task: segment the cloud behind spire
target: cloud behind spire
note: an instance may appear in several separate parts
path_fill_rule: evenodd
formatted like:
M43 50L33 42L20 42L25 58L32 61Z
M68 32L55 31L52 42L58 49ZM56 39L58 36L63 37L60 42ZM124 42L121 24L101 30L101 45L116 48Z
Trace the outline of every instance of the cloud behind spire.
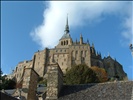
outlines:
M42 49L46 47L55 47L53 46L57 45L58 41L64 33L63 30L64 32L66 14L69 13L69 26L72 28L79 26L84 26L88 24L92 24L100 20L103 16L110 15L119 16L123 18L124 20L121 21L122 27L126 29L122 32L122 34L127 41L130 42L133 40L133 38L130 36L133 35L132 30L133 27L132 22L132 15L131 10L132 12L132 6L131 2L126 2L114 1L116 2L110 1L107 2L103 1L62 1L50 1L48 5L48 8L44 9L43 17L44 17L42 24L37 27L30 33L34 41L35 41L40 45Z

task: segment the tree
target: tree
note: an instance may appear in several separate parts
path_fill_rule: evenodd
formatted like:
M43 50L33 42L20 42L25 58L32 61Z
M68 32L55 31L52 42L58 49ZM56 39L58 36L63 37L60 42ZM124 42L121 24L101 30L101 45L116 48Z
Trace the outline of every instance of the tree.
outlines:
M6 79L4 77L0 86L0 90L3 89L14 89L16 85L16 82L10 79ZM3 76L2 75L2 77L3 77Z
M98 79L96 75L93 70L88 67L88 66L84 64L79 64L81 65L76 65L71 68L71 69L67 71L65 75L64 80L65 83L70 85L75 84L82 84L93 83L98 82Z
M98 66L92 66L91 68L96 74L99 80L99 82L106 82L108 80L108 76L106 71L105 70L105 69L97 67Z
M1 66L0 68L0 78L3 74L3 73L1 69Z
M3 75L3 73L0 67L0 75L1 73L0 80L2 81L0 85L0 90L3 89L11 89L15 88L16 82L11 79L6 79L6 76L8 75Z

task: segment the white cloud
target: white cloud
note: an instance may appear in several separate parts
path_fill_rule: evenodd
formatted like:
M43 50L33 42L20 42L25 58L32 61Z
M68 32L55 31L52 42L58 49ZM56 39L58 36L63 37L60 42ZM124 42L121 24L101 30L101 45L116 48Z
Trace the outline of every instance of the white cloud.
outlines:
M81 26L95 22L99 21L102 17L104 15L115 15L120 16L121 14L124 18L125 15L125 19L123 21L123 26L125 29L126 30L122 33L124 37L131 41L132 40L133 40L130 35L133 34L132 31L132 15L129 8L131 8L132 4L129 4L132 2L126 2L114 1L116 2L110 1L107 2L103 1L50 1L47 9L44 10L43 17L44 17L43 22L40 26L36 27L31 33L31 37L32 36L34 41L35 41L43 48L47 47L51 47L55 46L60 38L64 33L63 32L65 27L65 23L67 12L69 15L69 24L70 28L75 28L73 27ZM128 18L127 16L128 14Z

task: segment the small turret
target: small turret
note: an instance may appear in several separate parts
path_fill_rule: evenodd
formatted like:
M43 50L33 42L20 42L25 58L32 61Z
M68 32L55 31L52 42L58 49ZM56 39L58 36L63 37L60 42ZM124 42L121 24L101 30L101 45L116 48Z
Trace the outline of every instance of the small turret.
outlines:
M92 42L91 53L95 55L96 55L94 44Z
M84 44L83 43L83 38L81 33L80 38L80 45Z
M87 40L87 44L90 45L88 38Z

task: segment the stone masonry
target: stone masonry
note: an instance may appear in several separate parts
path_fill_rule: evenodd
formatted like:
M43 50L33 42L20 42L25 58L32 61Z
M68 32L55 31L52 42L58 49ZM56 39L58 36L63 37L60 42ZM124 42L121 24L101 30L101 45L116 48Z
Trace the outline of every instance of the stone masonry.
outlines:
M39 75L33 70L35 69L29 68L25 68L23 79L22 90L22 94L20 94L24 97L25 97L26 100L37 100L36 94L37 84L38 79Z
M46 100L57 100L61 89L63 84L63 74L58 64L56 63L52 63L54 64L49 64L48 69L48 73L47 71L48 76L47 81L47 87Z

